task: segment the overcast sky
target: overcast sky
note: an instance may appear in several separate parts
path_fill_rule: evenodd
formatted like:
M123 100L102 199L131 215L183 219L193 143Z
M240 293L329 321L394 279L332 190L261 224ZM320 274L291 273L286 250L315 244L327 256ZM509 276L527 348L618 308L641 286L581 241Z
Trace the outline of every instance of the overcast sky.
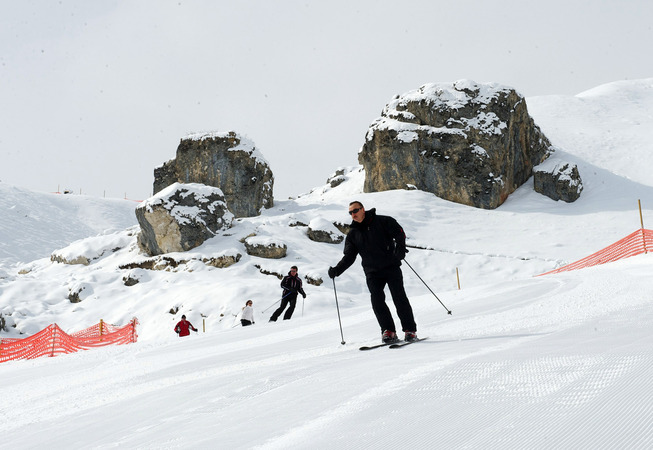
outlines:
M252 139L268 161L275 176L275 199L297 196L323 183L338 167L354 165L368 127L392 97L431 82L447 82L465 78L481 82L496 82L513 87L527 97L555 94L573 95L607 82L653 77L653 2L620 0L474 1L402 1L391 0L263 1L68 1L0 0L0 181L45 192L67 189L87 195L144 199L152 194L153 168L174 157L180 138L192 132L233 130Z

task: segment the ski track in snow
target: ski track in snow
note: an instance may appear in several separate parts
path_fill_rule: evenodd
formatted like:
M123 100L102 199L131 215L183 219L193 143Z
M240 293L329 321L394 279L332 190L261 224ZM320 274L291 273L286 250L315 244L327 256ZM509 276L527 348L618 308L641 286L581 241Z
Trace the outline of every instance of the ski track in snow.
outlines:
M456 307L452 318L433 308L433 299L416 298L415 305L428 340L400 352L381 348L367 353L357 351L366 334L352 326L369 320L369 309L362 307L350 311L344 328L349 344L327 343L321 336L334 334L333 323L319 319L262 325L262 332L243 339L244 328L185 340L102 349L49 359L20 362L6 367L0 393L5 399L18 390L24 405L18 412L9 403L0 407L0 414L8 418L0 428L8 443L19 443L23 433L49 437L50 445L64 444L73 436L56 434L62 422L72 420L96 438L79 440L78 448L182 448L187 444L164 430L183 425L183 435L192 435L197 448L209 448L217 442L226 448L335 448L424 447L461 449L578 448L615 448L628 443L630 448L645 448L652 444L653 395L648 385L653 373L653 355L643 350L653 318L648 296L653 282L634 288L626 299L618 293L646 267L631 267L621 284L610 278L605 270L597 267L589 281L570 275L531 279L497 288L488 299L480 290ZM541 308L551 311L566 297L571 318L584 309L583 321L550 321L549 316L566 317L558 311L549 315L534 313ZM102 438L102 424L108 408L117 415L110 419L113 429L123 430ZM603 296L616 299L611 303L589 296L598 287ZM47 363L49 372L32 378L26 372L38 372ZM179 355L175 364L160 358L164 354ZM247 434L253 424L258 429L255 438ZM70 375L81 381L71 390ZM560 342L575 343L561 352ZM175 392L186 392L185 398L178 398ZM148 417L134 422L130 417ZM629 438L629 429L638 437ZM295 395L311 391L311 396Z
M542 277L532 277L603 248L640 227L636 199L641 199L645 223L651 220L653 192L650 175L652 130L640 119L653 109L653 79L613 83L576 96L548 96L528 100L530 114L557 147L556 156L578 165L585 186L580 200L569 205L535 193L530 182L518 188L497 210L487 211L456 204L416 190L363 193L364 172L358 167L347 168L340 186L325 185L289 201L275 200L275 206L256 217L239 219L230 231L182 256L198 259L175 271L129 270L141 282L125 287L121 265L141 259L134 239L123 232L135 224L134 205L121 201L34 193L0 183L0 312L8 320L4 333L10 337L29 335L56 321L66 330L81 329L101 318L117 325L137 316L141 322L137 344L92 350L51 358L6 362L0 368L0 448L133 449L370 449L389 448L501 450L653 449L653 283L651 254L583 270ZM354 199L400 220L411 246L407 259L453 313L449 316L407 266L402 271L421 335L430 339L400 351L383 348L360 353L360 345L379 342L379 329L373 317L359 260L337 280L345 344L341 345L332 287L324 272L342 257L342 247L307 240L307 223L348 222L347 204ZM300 303L291 322L266 323L273 309L263 312L279 296L279 279L263 273L285 273L292 261L304 275L327 280L322 286L307 286L306 318ZM241 240L252 233L287 243L288 254L282 261L265 260L245 254ZM208 331L179 340L171 328L182 312L206 322ZM82 248L96 257L88 267L53 263L48 257L55 251L75 256ZM208 268L201 258L235 252L243 254L239 263L224 269ZM246 297L255 299L256 326L233 327ZM82 284L92 293L72 306L66 295Z

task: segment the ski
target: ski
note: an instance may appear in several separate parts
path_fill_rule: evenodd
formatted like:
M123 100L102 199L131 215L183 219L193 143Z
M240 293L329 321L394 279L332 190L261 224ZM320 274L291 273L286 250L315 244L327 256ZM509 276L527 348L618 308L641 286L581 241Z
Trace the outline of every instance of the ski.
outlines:
M413 343L428 339L428 337L423 337L425 338L420 338L414 341L409 342L399 341L392 343L384 343L368 346L363 346L358 349L362 351L366 351L374 349L383 347L396 348L402 347Z
M359 348L359 350L364 351L370 350L382 347L391 346L389 345L394 345L397 343L382 343L380 344L368 346L363 346Z
M424 338L419 338L415 340L407 342L404 342L392 344L389 347L389 348L394 349L399 348L418 342L428 339L428 337L422 337Z

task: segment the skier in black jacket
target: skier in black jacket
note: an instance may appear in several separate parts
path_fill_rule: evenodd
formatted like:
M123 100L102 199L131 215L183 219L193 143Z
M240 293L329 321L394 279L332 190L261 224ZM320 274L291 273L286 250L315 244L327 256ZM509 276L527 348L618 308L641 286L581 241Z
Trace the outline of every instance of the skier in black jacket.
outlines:
M306 295L302 287L302 281L298 275L298 270L297 266L292 266L290 272L283 279L280 286L283 288L281 304L279 308L275 310L268 322L275 322L289 303L290 305L283 318L285 320L289 320L294 312L298 293L306 299Z
M405 334L405 341L412 341L417 339L415 322L412 309L403 285L403 276L400 267L406 253L405 234L402 228L395 219L389 216L377 215L374 208L367 211L359 200L349 204L349 212L353 220L344 245L344 256L336 266L329 268L328 274L331 279L340 275L353 264L358 254L360 254L368 288L370 292L372 307L382 331L382 340L387 343L398 342L394 320L385 300L384 287L388 286Z

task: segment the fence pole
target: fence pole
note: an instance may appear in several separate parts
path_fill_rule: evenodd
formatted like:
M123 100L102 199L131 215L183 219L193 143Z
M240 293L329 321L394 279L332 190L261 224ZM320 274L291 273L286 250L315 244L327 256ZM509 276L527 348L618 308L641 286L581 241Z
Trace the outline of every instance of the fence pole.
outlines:
M640 217L640 221L642 234L642 239L643 243L644 253L647 254L646 239L644 226L643 221L643 217L641 205L641 201L642 200L638 199L638 204Z
M457 280L458 290L460 290L460 285L459 274L458 267L456 267L456 272Z
M103 319L100 319L99 326L99 341L102 341L103 329Z
M203 318L203 333L205 333L205 318Z

